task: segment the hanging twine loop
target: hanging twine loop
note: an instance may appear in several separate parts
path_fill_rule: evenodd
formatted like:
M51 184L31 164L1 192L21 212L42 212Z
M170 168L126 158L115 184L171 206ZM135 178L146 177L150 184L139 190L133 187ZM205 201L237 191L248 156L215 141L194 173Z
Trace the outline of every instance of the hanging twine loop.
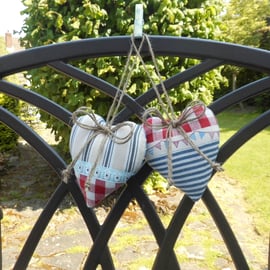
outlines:
M150 108L146 110L142 117L142 122L148 126L147 118L150 115L154 115L160 118L162 123L161 125L152 125L153 129L167 128L168 148L168 154L169 182L172 178L173 163L172 165L172 138L173 130L177 130L185 139L202 157L208 161L212 168L217 171L221 171L223 170L219 163L214 162L208 158L190 138L182 127L184 123L197 120L205 113L206 106L201 102L190 104L182 113L180 117L177 117L174 111L171 100L165 87L163 82L149 37L144 33L138 48L135 43L135 37L131 35L131 45L126 64L115 96L106 119L106 125L101 125L99 124L94 113L90 108L82 107L75 111L72 116L73 123L83 128L93 132L93 135L89 137L77 155L63 172L63 181L67 183L72 170L85 148L90 142L92 140L100 134L104 134L105 135L100 145L99 152L102 152L106 139L110 136L115 143L126 143L131 137L133 133L133 127L131 123L126 122L118 124L114 126L112 125L114 121L122 100L126 92L134 68L137 61L130 62L134 51L136 56L140 61L152 85L157 97L163 113L155 108ZM140 53L143 45L146 41L160 84L162 92L160 93L148 70L148 69ZM78 121L78 115L88 115L93 120L94 124L93 126L86 125ZM130 126L130 132L124 137L120 137L116 135L117 130L126 125ZM97 157L86 181L86 190L90 185L90 180L94 173L99 160L99 158ZM191 107L197 105L203 107L202 113L192 118L190 117L193 112ZM165 102L161 97L161 93L165 96ZM166 119L163 116L165 113Z
M72 119L73 123L84 129L91 131L93 134L86 141L76 156L72 161L62 173L62 179L66 184L76 163L87 146L91 141L99 135L104 134L103 139L100 144L98 153L102 153L103 151L106 140L110 137L115 143L119 144L123 144L129 141L133 135L134 125L130 122L125 122L113 125L115 118L121 104L123 98L126 93L131 76L137 61L132 61L133 45L131 45L130 48L125 66L118 86L118 90L116 93L111 106L110 106L108 114L106 120L106 124L102 125L97 121L96 116L93 111L93 110L87 107L81 107L75 111L72 115ZM85 187L86 191L90 186L91 179L94 174L99 161L100 155L98 155L94 163L86 180ZM80 115L86 115L92 119L94 125L87 125L82 123L78 120ZM124 126L128 126L130 130L126 136L120 138L117 134L117 131ZM140 43L139 48L136 47L139 54L143 45L144 39Z
M164 84L161 76L151 43L149 37L145 34L143 34L143 40L145 40L148 46L149 50L160 84L161 88L161 92L165 98L165 102L161 97L161 95L155 83L151 77L146 65L139 51L136 47L133 37L132 44L137 55L140 60L149 79L155 92L160 105L163 112L163 114L156 108L150 108L145 111L142 117L143 124L150 125L154 129L166 128L167 130L166 138L168 138L168 180L172 183L172 174L173 170L172 157L172 149L173 147L172 142L173 130L177 130L184 138L194 150L206 160L214 170L219 171L223 171L223 169L219 163L214 162L205 155L186 133L182 126L185 122L191 122L197 120L204 115L206 109L206 105L200 101L195 101L189 104L178 118L173 108L172 103ZM150 124L147 122L147 118L150 115L154 115L160 118L162 123L161 125ZM198 108L204 108L201 112L195 116L191 117L194 112L193 107L198 105ZM164 113L167 119L166 120L163 116Z

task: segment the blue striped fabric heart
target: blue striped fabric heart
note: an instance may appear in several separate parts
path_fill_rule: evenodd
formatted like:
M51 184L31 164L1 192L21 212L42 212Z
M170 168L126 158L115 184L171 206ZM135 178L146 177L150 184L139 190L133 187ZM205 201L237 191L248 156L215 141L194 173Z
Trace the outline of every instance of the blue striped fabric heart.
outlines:
M100 203L107 196L127 182L128 179L138 171L144 162L146 149L146 139L144 130L142 126L128 121L123 123L119 128L111 127L112 134L108 135L101 132L96 134L97 130L95 130L96 125L103 127L107 124L102 117L95 115L94 121L89 115L85 115L78 118L72 129L70 139L70 152L73 159L77 158L74 168L77 181L86 201L87 207L93 207ZM125 139L131 131L133 133L128 140ZM125 140L121 143L121 138ZM92 127L90 129L83 127ZM92 168L93 170L91 175Z
M214 164L219 148L219 127L216 119L213 113L210 109L205 107L200 104L188 108L189 113L184 122L177 128L173 128L168 131L167 122L158 117L149 117L144 124L147 141L146 159L149 165L167 179L170 183L179 188L189 196L194 201L199 200L205 190L213 170L211 160ZM193 144L209 159L206 159L195 150ZM171 157L171 166L168 166L168 158ZM185 132L185 137L180 131ZM172 169L169 174L169 167ZM168 156L170 147L170 156Z

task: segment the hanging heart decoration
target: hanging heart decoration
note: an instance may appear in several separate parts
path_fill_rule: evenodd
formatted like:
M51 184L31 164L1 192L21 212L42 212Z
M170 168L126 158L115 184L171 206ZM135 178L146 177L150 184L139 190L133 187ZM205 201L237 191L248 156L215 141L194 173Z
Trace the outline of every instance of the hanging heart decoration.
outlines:
M115 118L127 90L128 84L137 61L132 61L133 45L130 48L125 67L117 90L105 121L102 117L94 113L90 108L82 107L75 111L72 115L73 125L70 136L70 145L69 145L72 161L63 172L63 181L68 182L72 169L74 169L77 181L88 207L94 207L102 201L107 196L127 182L127 180L137 172L143 164L145 159L146 145L146 139L143 127L133 122L128 121L114 125ZM143 44L143 39L137 49L139 53Z
M212 111L199 101L187 107L178 118L175 112L171 100L163 82L150 40L148 36L144 34L143 38L147 43L152 60L155 67L156 74L160 83L158 88L152 77L133 39L132 44L137 56L140 60L157 96L159 106L161 110L154 108L150 108L146 110L142 118L147 139L147 144L146 159L149 165L155 170L168 179L169 183L174 185L184 191L192 200L196 201L200 199L212 174L212 170L223 170L219 164L215 162L218 150L219 140L219 128L215 117Z
M217 170L219 166L215 162L219 146L219 127L216 119L212 111L200 102L192 105L186 108L178 119L171 121L165 120L158 111L149 111L159 116L147 118L144 125L147 141L146 159L149 165L167 179L173 185L179 188L189 196L194 201L199 200L203 193L211 176L213 168Z
M71 131L70 140L70 151L74 164L73 166L78 184L82 192L88 207L94 207L110 194L126 183L129 178L137 172L142 165L145 158L146 144L146 140L143 127L132 122L128 121L108 127L105 120L99 115L89 113L78 118Z

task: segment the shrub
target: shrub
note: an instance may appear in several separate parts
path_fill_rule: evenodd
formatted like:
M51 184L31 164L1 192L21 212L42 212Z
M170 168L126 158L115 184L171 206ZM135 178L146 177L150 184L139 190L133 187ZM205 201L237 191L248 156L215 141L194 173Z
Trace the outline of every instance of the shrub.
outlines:
M1 123L0 124L0 153L9 151L13 149L17 145L18 135L12 130L5 125ZM18 115L19 111L19 108L18 101L8 96L1 93L0 94L0 106L2 106L11 112L17 115Z

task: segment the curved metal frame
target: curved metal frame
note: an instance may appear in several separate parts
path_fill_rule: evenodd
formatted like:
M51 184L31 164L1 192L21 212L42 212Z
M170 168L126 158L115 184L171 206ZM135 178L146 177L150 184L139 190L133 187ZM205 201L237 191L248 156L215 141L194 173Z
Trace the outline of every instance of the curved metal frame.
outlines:
M147 220L155 238L160 248L152 269L181 269L173 250L175 242L194 204L187 196L183 197L168 227L165 228L147 196L141 186L152 170L146 163L139 172L129 180L127 186L108 215L102 227L99 223L93 210L86 207L84 200L73 176L67 184L60 182L56 190L52 195L36 223L17 260L14 269L26 269L28 264L41 237L56 209L67 194L71 193L83 217L93 241L92 247L85 262L84 269L95 269L100 263L104 269L114 269L114 264L107 244L119 220L132 198L136 198ZM82 40L50 45L32 49L0 57L0 78L19 72L46 65L65 75L76 79L113 97L118 89L113 85L99 78L85 72L69 64L69 60L92 58L107 56L126 56L130 46L130 37L126 36ZM167 79L164 83L168 91L177 85L186 82L222 65L227 64L245 67L270 74L270 52L238 45L207 40L173 37L149 36L155 55L187 57L201 59L200 63ZM65 161L49 145L24 123L5 109L0 106L0 121L7 125L25 139L52 167L60 177L62 169L66 166ZM237 269L245 270L249 268L242 251L222 211L208 187L202 198L221 233ZM48 99L38 94L8 82L3 79L0 82L0 91L18 99L28 102L54 116L67 125L70 125L70 112ZM218 156L218 161L223 163L248 140L270 124L270 109L240 130L221 147ZM217 100L209 106L217 114L229 107L249 98L269 90L270 77L267 77L244 86ZM128 119L132 115L140 115L143 111L146 104L155 98L154 89L150 89L145 93L135 99L126 94L122 101L124 108L116 118L118 122ZM149 55L148 46L143 46L142 55Z

